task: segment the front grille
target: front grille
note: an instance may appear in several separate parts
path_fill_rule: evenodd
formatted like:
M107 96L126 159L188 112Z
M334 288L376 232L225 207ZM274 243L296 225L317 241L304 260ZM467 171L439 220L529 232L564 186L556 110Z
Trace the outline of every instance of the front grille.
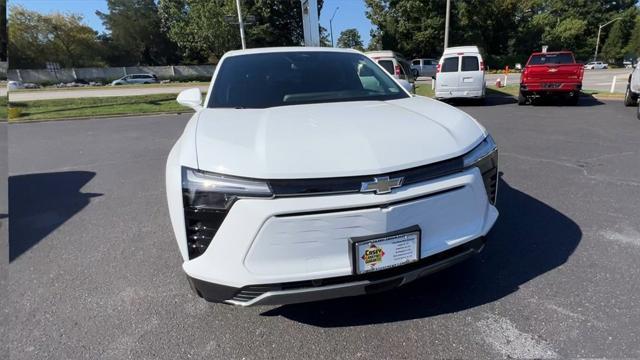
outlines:
M378 281L397 276L419 269L428 267L444 263L460 255L467 253L477 252L481 250L485 243L486 239L482 237L464 244L425 258L413 263L384 270L362 274L311 280L271 284L253 285L242 287L230 300L241 302L248 302L268 292L273 291L295 290L342 284L366 280L373 281Z
M431 164L404 170L381 174L349 177L326 178L312 179L286 179L268 180L269 184L275 196L282 196L319 195L345 193L359 193L363 182L371 181L375 177L387 176L391 178L404 177L403 185L407 185L419 183L436 178L459 172L463 170L463 157L457 157L455 158L446 160Z

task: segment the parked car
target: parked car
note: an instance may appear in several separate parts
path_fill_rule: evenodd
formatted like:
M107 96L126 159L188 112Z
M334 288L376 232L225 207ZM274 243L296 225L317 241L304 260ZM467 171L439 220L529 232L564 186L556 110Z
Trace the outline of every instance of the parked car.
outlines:
M7 90L9 91L13 91L25 88L23 83L19 81L8 81L7 84Z
M384 51L376 51L366 52L365 54L386 70L386 71L397 79L407 80L411 83L415 83L415 78L411 70L411 64L400 54L396 52L382 50Z
M604 63L600 61L596 61L594 62L590 62L584 65L584 69L592 70L595 69L608 69L608 64Z
M579 100L584 72L584 67L580 64L576 63L573 53L569 51L560 51L558 52L536 52L531 55L521 75L520 89L518 99L518 104L522 106L534 98L538 97L561 96L566 98L570 104L576 105Z
M41 88L41 85L33 83L24 83L20 81L8 81L7 84L7 90L9 91L13 91L21 89L37 89Z
M116 85L139 84L146 84L157 83L159 78L154 74L133 74L124 76L123 77L112 82L111 85L116 86Z
M411 64L411 68L413 72L414 77L424 76L431 77L435 75L437 67L438 61L439 60L428 58L424 59L416 59L412 60Z
M461 47L453 47L445 49L443 54L437 66L435 80L435 98L439 99L468 98L484 100L486 92L486 87L484 67L484 62L479 50L476 46L465 46Z
M629 76L625 94L624 103L627 106L634 106L638 105L638 99L640 95L640 67L636 66L632 73Z
M221 58L203 105L200 89L188 89L179 94L178 102L196 111L169 154L166 167L166 191L171 222L189 282L196 294L207 300L243 306L292 303L358 295L398 287L468 257L482 249L487 234L496 221L497 147L487 130L466 113L430 98L411 95L402 84L362 53L349 49L298 47L230 51Z

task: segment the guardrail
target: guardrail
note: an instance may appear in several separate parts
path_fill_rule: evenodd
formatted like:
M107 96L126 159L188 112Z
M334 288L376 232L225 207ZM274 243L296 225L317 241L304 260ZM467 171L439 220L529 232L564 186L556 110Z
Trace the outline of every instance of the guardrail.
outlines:
M8 69L7 76L9 80L29 83L44 84L66 83L78 80L108 82L130 74L154 74L161 80L194 80L198 79L207 80L212 76L215 69L214 65L178 65L174 66L145 66L123 67L85 68L66 68L53 72L46 69Z

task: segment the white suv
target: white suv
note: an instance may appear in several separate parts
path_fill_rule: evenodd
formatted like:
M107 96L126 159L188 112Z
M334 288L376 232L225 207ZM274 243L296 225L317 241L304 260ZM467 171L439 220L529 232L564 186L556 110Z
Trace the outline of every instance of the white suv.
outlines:
M184 262L182 266L195 292L206 300L241 305L292 303L365 294L397 287L459 261L483 249L486 235L496 221L497 147L488 132L469 115L446 104L412 94L367 57L355 50L323 48L264 48L229 52L221 57L203 106L199 89L184 90L178 97L178 102L197 110L168 156L166 171L166 189L172 226Z
M629 76L625 94L624 103L627 106L634 106L638 105L638 99L640 95L640 68L636 66L633 72Z

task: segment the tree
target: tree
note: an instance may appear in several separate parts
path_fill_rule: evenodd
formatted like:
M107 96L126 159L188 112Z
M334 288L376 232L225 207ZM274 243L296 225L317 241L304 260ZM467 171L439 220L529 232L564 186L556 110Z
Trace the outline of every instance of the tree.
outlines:
M8 21L8 36L9 40L8 51L11 58L10 67L15 68L43 68L47 62L56 62L65 67L99 66L103 64L99 55L99 45L96 39L96 32L82 23L82 17L78 15L64 15L57 13L46 15L31 11L19 6L13 6Z
M640 56L640 15L635 17L635 22L632 34L626 47L626 53L632 56L634 60Z
M602 49L602 58L609 62L616 63L622 63L631 37L631 31L635 24L635 20L637 16L637 11L635 8L631 8L623 13L620 20L614 23L609 33Z
M598 26L627 11L637 13L636 0L578 0L573 1L553 0L452 0L449 45L478 45L484 53L486 62L494 68L517 62L524 62L531 52L547 45L553 50L568 49L575 52L577 58L585 60L593 56ZM436 56L442 53L444 34L445 0L365 0L367 7L366 14L374 26L370 46L398 51L409 57Z
M6 0L1 0L0 3L0 61L7 62L7 32L6 11Z
M176 46L170 42L163 31L160 31L160 19L156 3L152 0L107 0L108 13L97 11L96 13L101 19L105 27L110 33L101 37L108 50L105 55L109 57L110 63L114 65L151 65L175 63L178 59Z
M225 15L234 20L237 12L234 0L159 0L158 5L162 26L167 32L170 39L178 45L187 59L194 62L202 62L218 58L229 50L240 48L240 38L238 25L225 21ZM242 2L243 17L254 16L256 20L255 24L245 26L247 47L253 47L302 45L304 38L302 23L302 12L300 0L247 0ZM318 0L318 5L320 13L322 6L322 0Z
M365 50L359 33L357 29L353 28L349 28L341 32L341 33L337 41L337 46L343 48L351 48L356 49L361 51Z

